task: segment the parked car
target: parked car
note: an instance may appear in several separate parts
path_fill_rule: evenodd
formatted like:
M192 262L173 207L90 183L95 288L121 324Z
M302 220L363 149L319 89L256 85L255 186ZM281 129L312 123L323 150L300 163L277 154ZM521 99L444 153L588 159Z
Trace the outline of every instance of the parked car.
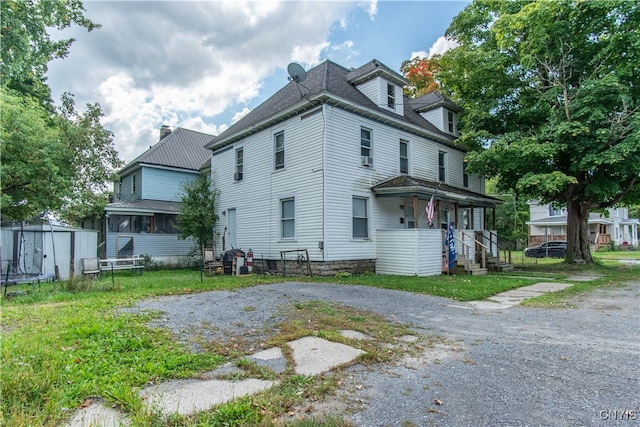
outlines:
M567 250L567 241L550 241L536 246L529 247L524 250L524 254L526 257L539 258L547 257L562 258L564 257Z

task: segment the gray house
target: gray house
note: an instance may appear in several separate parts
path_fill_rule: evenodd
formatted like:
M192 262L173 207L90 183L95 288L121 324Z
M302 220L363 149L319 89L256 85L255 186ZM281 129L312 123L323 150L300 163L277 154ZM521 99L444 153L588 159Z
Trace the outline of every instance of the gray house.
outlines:
M180 240L175 226L180 204L183 183L196 179L202 166L208 166L211 152L203 146L212 139L212 135L180 128L172 130L164 125L160 131L160 140L146 151L119 171L119 181L114 182L114 201L105 207L107 221L106 230L106 257L110 258L144 254L150 255L156 260L170 262L179 256L186 255L192 248L194 244L192 240Z

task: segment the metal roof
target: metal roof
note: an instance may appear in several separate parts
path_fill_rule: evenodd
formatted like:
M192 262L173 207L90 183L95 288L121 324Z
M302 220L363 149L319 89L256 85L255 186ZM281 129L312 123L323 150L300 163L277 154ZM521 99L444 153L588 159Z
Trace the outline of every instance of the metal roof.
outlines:
M155 200L145 199L147 200L139 200L124 202L119 202L107 204L105 207L105 211L109 213L130 213L141 214L145 213L152 214L156 213L173 214L178 214L180 205L179 202Z
M198 171L202 166L211 156L211 152L205 148L206 143L212 139L213 135L181 128L177 128L159 141L119 171L119 175L126 175L127 172L143 164Z

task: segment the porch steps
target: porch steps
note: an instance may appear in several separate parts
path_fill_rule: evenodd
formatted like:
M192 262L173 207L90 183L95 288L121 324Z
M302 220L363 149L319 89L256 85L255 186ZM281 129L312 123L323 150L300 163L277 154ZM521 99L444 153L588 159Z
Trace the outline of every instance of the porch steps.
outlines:
M465 256L458 255L456 259L456 264L457 269L463 270L466 274L475 275L484 275L488 274L488 268L482 268L477 262L470 261L467 268L467 262Z
M513 265L509 264L502 260L497 257L487 257L487 264L490 271L498 272L511 271L514 269Z

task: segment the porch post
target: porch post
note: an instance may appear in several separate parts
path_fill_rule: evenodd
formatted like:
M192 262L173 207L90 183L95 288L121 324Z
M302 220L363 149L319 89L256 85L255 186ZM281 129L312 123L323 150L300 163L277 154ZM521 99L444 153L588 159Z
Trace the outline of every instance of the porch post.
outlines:
M414 228L419 228L418 217L419 219L418 210L418 197L419 196L415 195L413 197L413 206L414 224Z

